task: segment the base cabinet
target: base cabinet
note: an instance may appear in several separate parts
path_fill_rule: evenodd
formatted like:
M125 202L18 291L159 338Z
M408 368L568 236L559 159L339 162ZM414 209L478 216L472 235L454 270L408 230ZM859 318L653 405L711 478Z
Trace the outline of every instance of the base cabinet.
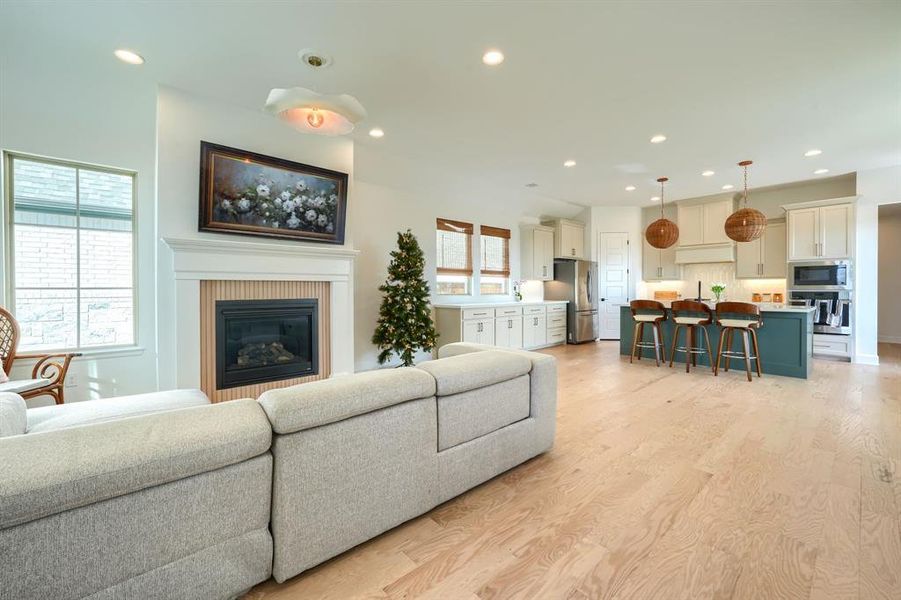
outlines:
M545 315L538 315L536 316L526 316L523 325L523 343L526 348L544 346L547 342L547 328Z
M523 348L523 319L520 315L515 317L503 317L495 319L495 345L500 347L515 348Z
M473 320L464 320L462 324L463 333L462 337L462 341L472 343L495 345L495 325L493 319L475 319Z
M490 306L442 305L435 306L435 320L441 345L460 341L508 348L533 349L566 343L566 302L548 302L531 304L499 304Z

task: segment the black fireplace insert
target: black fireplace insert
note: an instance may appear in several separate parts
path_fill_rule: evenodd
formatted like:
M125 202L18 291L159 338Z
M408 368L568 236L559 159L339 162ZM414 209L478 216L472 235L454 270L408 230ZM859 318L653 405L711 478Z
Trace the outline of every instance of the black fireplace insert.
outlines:
M216 302L216 388L222 389L318 374L318 301L314 299L286 299L282 300L241 300Z

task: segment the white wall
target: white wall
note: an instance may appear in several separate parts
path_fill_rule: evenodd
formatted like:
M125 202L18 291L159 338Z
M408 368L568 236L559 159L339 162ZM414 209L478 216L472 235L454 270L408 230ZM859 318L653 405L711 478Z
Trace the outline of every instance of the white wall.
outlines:
M137 268L137 349L133 351L83 357L73 362L68 381L77 385L66 389L67 401L143 392L156 389L156 327L153 229L155 186L154 167L155 155L156 87L141 76L140 72L114 60L100 60L74 68L66 59L67 49L63 38L35 36L28 27L4 27L0 40L0 149L133 170L137 173L136 219ZM21 364L14 369L14 375L30 377L30 365ZM0 260L4 290L0 302L7 303L5 262ZM44 397L28 401L31 406L47 404L50 398ZM6 244L0 244L1 254Z
M187 239L205 238L218 240L253 241L284 245L295 245L301 242L260 238L239 235L198 232L199 172L200 141L207 141L343 172L349 174L349 205L353 205L355 192L353 181L353 143L349 138L321 136L298 133L268 114L194 96L171 88L160 86L158 101L158 122L157 249L159 257L158 294L158 312L166 317L160 319L158 335L160 352L160 384L163 389L175 387L175 365L178 357L175 333L177 327L197 327L198 313L180 314L176 312L175 291L170 249L161 239L169 237ZM353 246L355 224L353 212L349 212L345 246Z
M898 300L901 296L901 225L901 203L889 205L884 205L879 208L878 227L879 242L878 251L878 342L901 343L901 315L898 310Z

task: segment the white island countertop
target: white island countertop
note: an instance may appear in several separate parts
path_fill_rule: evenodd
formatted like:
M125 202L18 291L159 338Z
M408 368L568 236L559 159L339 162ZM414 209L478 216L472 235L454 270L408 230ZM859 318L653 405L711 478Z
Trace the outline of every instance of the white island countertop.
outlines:
M431 304L435 308L451 308L455 309L478 308L497 308L509 306L530 306L557 304L567 304L569 301L552 301L523 301L519 302L515 301L499 302L467 303L441 303Z
M753 302L750 304L755 304L760 308L761 312L783 312L804 313L816 311L816 307L796 306L781 303ZM703 302L714 311L716 308L716 302ZM672 301L660 301L665 306L669 308Z

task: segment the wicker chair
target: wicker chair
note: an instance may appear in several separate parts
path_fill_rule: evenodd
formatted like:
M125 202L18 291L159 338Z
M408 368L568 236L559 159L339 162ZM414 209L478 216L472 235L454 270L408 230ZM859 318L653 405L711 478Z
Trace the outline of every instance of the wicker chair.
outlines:
M52 396L56 404L63 404L65 378L72 359L82 354L76 352L45 354L17 354L17 348L20 334L18 323L10 312L0 306L0 363L3 367L3 371L9 374L15 360L37 360L31 372L31 379L13 380L0 384L0 392L14 392L26 399L44 395Z

